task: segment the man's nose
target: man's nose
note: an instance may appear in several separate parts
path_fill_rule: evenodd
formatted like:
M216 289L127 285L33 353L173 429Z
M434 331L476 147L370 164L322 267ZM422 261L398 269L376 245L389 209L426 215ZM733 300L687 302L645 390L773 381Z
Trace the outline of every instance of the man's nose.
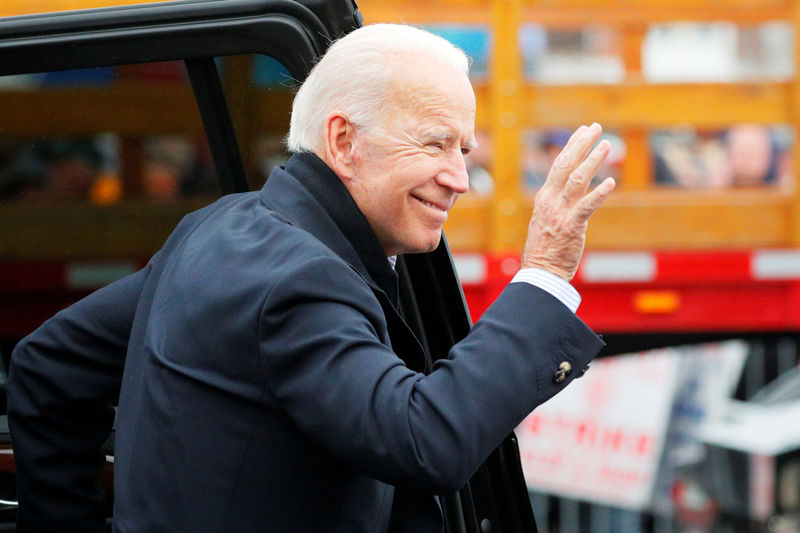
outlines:
M456 155L451 156L447 170L439 173L437 181L440 185L448 188L459 194L467 192L469 188L469 179L466 166L466 162L464 156L460 152Z

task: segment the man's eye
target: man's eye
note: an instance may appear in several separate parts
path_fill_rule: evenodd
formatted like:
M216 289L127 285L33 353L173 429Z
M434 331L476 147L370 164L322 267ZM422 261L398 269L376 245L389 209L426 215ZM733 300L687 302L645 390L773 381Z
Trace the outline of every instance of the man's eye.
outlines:
M427 146L435 150L440 151L444 151L445 147L444 143L440 142L429 142Z
M471 151L470 148L463 147L465 148L461 148L461 151L462 155L468 155L470 152Z

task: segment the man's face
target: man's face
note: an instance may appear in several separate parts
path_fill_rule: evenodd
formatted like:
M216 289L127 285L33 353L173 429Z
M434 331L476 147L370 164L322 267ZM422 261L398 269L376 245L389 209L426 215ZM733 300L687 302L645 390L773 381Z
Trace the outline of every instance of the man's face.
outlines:
M354 179L347 185L351 194L373 229L387 255L432 251L438 246L443 225L457 197L469 189L464 156L475 144L474 133L475 103L474 93L466 75L446 67L417 61L399 76L390 92L392 108L386 110L381 126L373 131L358 130L354 144Z

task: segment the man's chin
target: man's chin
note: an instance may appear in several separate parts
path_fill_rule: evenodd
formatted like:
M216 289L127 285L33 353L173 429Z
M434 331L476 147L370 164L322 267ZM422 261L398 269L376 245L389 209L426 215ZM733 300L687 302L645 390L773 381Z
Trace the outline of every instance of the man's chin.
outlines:
M426 253L431 252L437 249L441 241L441 232L434 237L425 242L416 243L409 247L409 251L404 252L409 254L418 253Z

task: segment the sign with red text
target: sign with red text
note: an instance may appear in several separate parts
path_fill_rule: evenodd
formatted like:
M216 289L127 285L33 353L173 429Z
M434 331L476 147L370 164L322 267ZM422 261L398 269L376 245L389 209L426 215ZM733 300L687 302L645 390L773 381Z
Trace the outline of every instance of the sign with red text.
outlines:
M724 342L685 346L596 360L587 374L531 414L517 430L525 475L531 489L637 510L650 509L660 512L672 512L670 493L678 467L702 460L703 447L699 437L705 427L719 419L739 380L749 347L744 341L732 340Z
M681 354L679 349L662 349L637 354L606 358L594 361L585 376L572 382L566 389L535 410L517 429L523 468L528 486L534 490L632 509L645 509L651 504L654 485L670 419L671 410L680 377Z

